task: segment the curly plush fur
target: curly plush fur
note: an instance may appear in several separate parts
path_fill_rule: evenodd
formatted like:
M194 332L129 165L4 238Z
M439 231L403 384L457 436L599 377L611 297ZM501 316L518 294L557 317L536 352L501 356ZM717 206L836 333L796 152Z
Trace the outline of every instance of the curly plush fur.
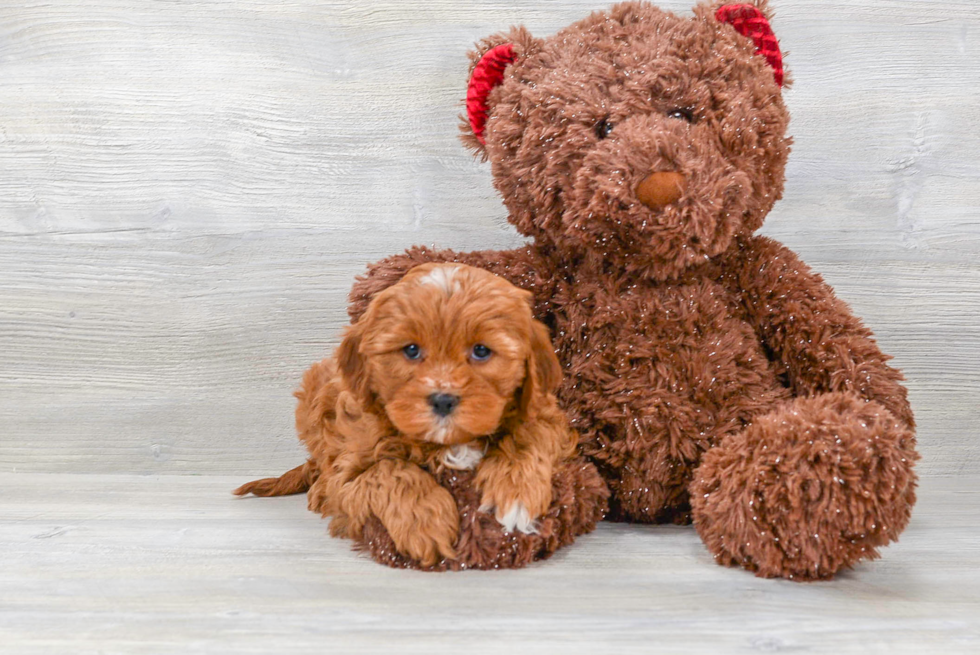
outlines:
M500 43L512 43L516 59L489 97L484 146L463 126L464 142L489 161L512 224L532 241L520 250L463 253L415 248L371 266L352 291L350 313L356 320L370 298L420 262L455 261L485 268L534 293L535 315L550 327L566 376L557 396L581 436L580 452L595 462L611 490L610 518L623 521L693 523L718 562L743 566L761 576L808 580L828 578L896 539L909 520L916 485L914 421L898 371L889 366L870 333L824 281L777 241L753 235L781 194L791 140L786 134L789 118L772 71L748 39L714 17L720 3L698 4L691 18L679 17L643 2L628 2L592 15L543 40L518 27L480 42L472 60ZM649 179L682 180L655 202L643 188ZM765 1L754 4L768 15Z
M606 512L608 489L593 465L580 457L565 461L554 470L552 481L552 500L549 509L541 518L536 532L528 534L517 531L507 531L491 515L479 510L480 500L474 473L467 471L441 470L435 474L436 481L448 490L456 502L460 525L459 538L455 545L456 555L455 559L443 559L433 566L427 566L398 552L389 533L375 516L369 519L356 543L356 547L367 552L378 562L397 568L412 568L434 571L477 569L521 568L532 562L549 558L560 548L572 543L577 536L592 531Z

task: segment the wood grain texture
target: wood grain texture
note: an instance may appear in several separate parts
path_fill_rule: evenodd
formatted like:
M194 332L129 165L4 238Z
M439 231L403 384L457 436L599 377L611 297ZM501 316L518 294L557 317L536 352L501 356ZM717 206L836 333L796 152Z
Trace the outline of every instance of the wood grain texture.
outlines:
M464 90L467 50L474 41L519 22L545 35L603 5L595 0L491 2L342 2L66 0L55 3L8 3L0 8L0 471L219 473L273 473L295 465L301 454L291 430L292 391L306 365L328 352L344 322L344 297L354 276L369 262L418 242L467 249L518 245L490 182L489 167L473 160L456 141L456 120ZM785 195L763 230L801 253L866 320L907 375L919 422L924 476L980 473L980 209L980 19L970 2L843 0L830 3L776 0L775 26L796 84L786 92L795 140ZM672 0L660 4L683 13L691 4Z
M743 570L717 567L690 527L604 524L551 559L522 570L436 574L388 569L350 550L348 541L329 538L325 522L305 509L305 498L237 499L228 493L242 478L171 476L12 474L0 478L0 654L37 655L44 653L426 653L733 653L794 652L849 654L976 653L980 648L980 496L977 478L933 479L923 488L920 509L899 543L884 550L884 557L826 582L804 584L755 578Z

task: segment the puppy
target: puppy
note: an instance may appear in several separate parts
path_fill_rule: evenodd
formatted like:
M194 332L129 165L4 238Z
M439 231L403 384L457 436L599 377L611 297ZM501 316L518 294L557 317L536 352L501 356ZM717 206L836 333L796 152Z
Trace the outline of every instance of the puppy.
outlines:
M299 436L310 452L309 462L281 476L247 483L233 493L266 496L308 491L309 509L333 517L329 529L334 536L357 538L372 513L384 524L399 551L427 566L455 556L454 546L460 529L455 499L429 473L440 468L476 469L475 482L481 494L481 511L491 512L507 530L532 533L552 501L552 470L559 461L574 454L576 439L554 397L562 375L545 326L532 318L530 294L481 269L455 264L425 264L411 270L401 281L377 295L361 319L347 331L333 358L320 361L307 371L297 396L296 422Z

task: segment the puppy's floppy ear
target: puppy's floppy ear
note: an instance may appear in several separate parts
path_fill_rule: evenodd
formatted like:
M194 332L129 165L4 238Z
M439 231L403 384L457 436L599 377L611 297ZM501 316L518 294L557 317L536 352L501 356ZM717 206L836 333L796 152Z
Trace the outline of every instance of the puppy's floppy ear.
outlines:
M553 347L547 327L536 319L531 321L531 334L529 354L526 363L526 373L524 382L521 389L520 408L522 414L527 415L534 413L535 409L544 399L548 395L556 392L561 382L562 376L562 369Z
M348 388L358 399L366 399L368 392L368 375L365 357L360 351L366 317L362 317L360 321L348 328L336 354L338 368Z

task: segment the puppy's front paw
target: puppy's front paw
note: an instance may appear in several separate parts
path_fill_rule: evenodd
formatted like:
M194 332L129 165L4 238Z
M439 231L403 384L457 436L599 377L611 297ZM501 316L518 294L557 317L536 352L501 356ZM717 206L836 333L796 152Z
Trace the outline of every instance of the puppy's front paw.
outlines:
M520 501L514 501L506 511L500 511L502 509L484 505L480 507L481 511L487 512L494 511L494 515L496 519L504 528L506 532L510 532L519 531L525 534L538 534L540 523L536 518L532 518L530 512L524 504Z
M496 519L508 532L519 531L526 534L536 534L541 526L538 520L547 510L551 502L552 494L550 475L543 472L529 473L524 468L497 458L485 461L478 472L476 483L482 494L480 510L486 512L493 512Z
M404 507L392 507L382 521L399 551L411 558L417 560L424 566L436 565L441 559L455 559L457 555L454 546L458 535L459 527L458 511L454 499L446 489L437 487L411 505Z

